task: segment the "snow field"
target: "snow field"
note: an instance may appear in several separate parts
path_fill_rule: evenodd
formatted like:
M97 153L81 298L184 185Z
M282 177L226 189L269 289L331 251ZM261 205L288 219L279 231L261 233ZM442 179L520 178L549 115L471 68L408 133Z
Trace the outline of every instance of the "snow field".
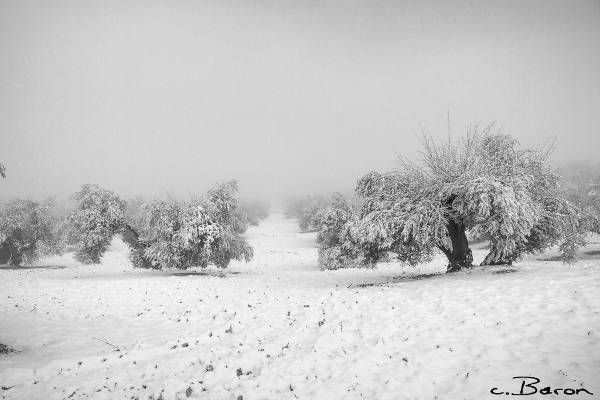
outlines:
M68 255L44 260L36 268L0 269L0 341L20 351L0 358L0 397L7 399L119 398L278 399L470 399L498 398L489 392L492 387L519 390L511 378L518 375L534 375L553 387L582 387L600 394L600 255L595 247L584 249L584 259L574 266L563 265L547 254L527 259L513 268L477 268L469 272L427 277L420 276L444 271L446 263L442 257L416 269L387 264L373 270L319 271L313 234L298 234L296 222L275 214L247 233L256 255L251 264L235 263L229 270L145 271L131 268L124 243L116 240L100 266L81 266ZM483 258L486 249L474 247L475 260Z

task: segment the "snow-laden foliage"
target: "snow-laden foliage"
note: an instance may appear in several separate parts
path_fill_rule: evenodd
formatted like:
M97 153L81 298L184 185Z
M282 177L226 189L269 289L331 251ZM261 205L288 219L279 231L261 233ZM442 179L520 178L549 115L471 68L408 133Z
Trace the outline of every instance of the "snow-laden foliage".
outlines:
M138 267L185 269L194 266L206 267L210 264L223 268L227 267L232 259L249 261L253 255L252 249L241 235L243 222L240 218L238 201L236 197L237 184L234 180L217 186L209 190L206 197L188 202L166 201L155 201L143 206L141 219L126 228L125 239L132 249L132 262Z
M319 250L319 263L322 269L335 269L365 265L367 264L363 258L361 250L358 246L356 240L353 235L356 224L356 214L352 207L341 194L335 193L332 197L328 205L320 210L318 216L320 227L317 237L317 242Z
M0 162L0 177L5 178L6 178L6 169L4 165Z
M50 213L51 202L39 203L28 200L14 200L3 206L0 210L0 263L7 262L13 265L30 264L44 256L61 253L63 248L58 221Z
M241 234L245 233L250 225L249 217L247 211L241 207L237 207L234 211L235 222L234 227L234 232Z
M76 208L69 217L70 227L70 241L76 245L76 258L80 261L87 264L99 263L102 256L110 244L113 236L122 229L125 219L126 204L118 195L95 184L85 184L73 197L78 203Z
M236 180L232 180L214 186L207 193L206 199L199 199L194 202L206 207L210 215L211 220L225 227L230 227L235 234L243 234L247 229L249 224L247 215L245 211L241 206L237 197L238 186Z
M560 242L565 258L570 260L574 250L582 241L581 219L577 208L567 201L561 193L557 175L550 170L548 161L549 149L520 149L516 140L509 136L492 132L492 125L482 130L475 126L463 139L437 143L426 137L423 142L424 148L420 164L403 160L398 170L382 174L372 172L359 180L357 192L364 200L357 235L362 245L370 248L370 257L376 260L389 250L396 253L399 259L410 264L415 264L429 259L436 248L442 251L449 259L449 272L472 265L472 257L466 235L467 231L490 240L492 248L484 263L489 264L510 262L526 252L537 251Z

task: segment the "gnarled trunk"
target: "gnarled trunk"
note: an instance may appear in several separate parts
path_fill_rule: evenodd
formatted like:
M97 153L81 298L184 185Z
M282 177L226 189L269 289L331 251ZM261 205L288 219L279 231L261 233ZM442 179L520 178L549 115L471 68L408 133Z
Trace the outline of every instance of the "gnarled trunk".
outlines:
M461 223L453 221L450 221L447 226L448 233L452 244L452 249L442 249L446 255L449 261L447 268L447 272L455 272L464 268L468 268L472 267L472 260L473 262L472 252L469 247L465 226Z
M6 242L0 243L0 264L4 264L9 262L10 256L10 251L8 245L9 244L5 241Z
M128 224L124 224L121 230L123 241L131 247L136 247L140 245L139 238L139 234Z
M507 256L503 256L492 246L490 251L480 265L482 266L505 265L512 265L513 259Z
M147 268L155 268L149 260L145 257L144 252L147 247L146 243L140 240L139 235L135 229L128 224L124 224L121 231L124 242L129 246L130 250L130 259L134 267Z

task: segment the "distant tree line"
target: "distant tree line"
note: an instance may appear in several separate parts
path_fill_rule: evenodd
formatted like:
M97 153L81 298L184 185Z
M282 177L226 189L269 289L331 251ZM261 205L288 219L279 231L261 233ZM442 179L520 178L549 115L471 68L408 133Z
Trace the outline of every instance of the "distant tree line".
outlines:
M322 196L307 196L303 198L288 199L284 212L288 218L298 218L299 227L302 232L311 232L318 231L320 228L319 214L322 209L327 206L328 200Z

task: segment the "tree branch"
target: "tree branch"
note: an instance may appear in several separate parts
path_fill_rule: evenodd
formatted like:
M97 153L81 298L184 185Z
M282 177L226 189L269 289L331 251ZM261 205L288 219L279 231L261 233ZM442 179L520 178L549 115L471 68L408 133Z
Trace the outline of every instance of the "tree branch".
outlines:
M119 347L109 342L104 339L92 337L92 339L94 339L102 342L114 348L115 350L120 352L121 351Z

